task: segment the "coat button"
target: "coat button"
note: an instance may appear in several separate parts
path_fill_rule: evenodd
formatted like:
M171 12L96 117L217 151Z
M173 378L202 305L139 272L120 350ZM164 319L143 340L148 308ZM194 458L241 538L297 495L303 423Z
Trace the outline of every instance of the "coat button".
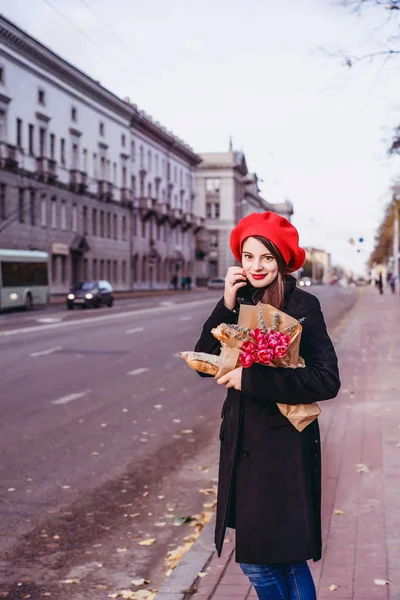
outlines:
M249 455L249 454L248 450L244 450L243 453L243 457L248 457Z

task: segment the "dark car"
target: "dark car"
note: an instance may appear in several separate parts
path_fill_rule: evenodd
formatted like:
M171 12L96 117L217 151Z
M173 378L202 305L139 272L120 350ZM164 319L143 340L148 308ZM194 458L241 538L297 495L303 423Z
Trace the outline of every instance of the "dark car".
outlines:
M67 308L72 309L76 306L81 306L85 308L92 307L99 308L102 304L111 307L113 304L113 291L109 282L104 280L96 280L94 281L86 281L77 283L73 285L70 292L67 297Z

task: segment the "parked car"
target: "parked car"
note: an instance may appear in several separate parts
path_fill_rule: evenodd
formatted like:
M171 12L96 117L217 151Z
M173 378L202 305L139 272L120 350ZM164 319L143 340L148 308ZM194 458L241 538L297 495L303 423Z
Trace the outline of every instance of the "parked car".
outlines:
M67 308L70 310L77 306L81 306L84 308L93 307L97 308L103 305L110 307L112 306L114 300L112 287L108 281L102 280L97 280L93 281L85 281L77 283L73 285L70 292L67 296Z
M221 277L212 277L214 278L210 278L207 282L207 287L210 289L224 289L225 285L225 278Z
M311 279L308 277L303 277L298 280L298 285L301 287L310 287L312 283Z

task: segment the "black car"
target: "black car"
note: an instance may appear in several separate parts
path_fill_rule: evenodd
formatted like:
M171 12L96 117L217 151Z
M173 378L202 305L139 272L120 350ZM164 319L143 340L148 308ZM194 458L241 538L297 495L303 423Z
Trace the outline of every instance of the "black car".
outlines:
M67 308L72 309L76 306L81 306L85 308L92 307L99 308L102 304L111 307L113 304L113 291L109 282L104 280L96 280L94 281L86 281L77 283L73 285L70 292L67 297Z

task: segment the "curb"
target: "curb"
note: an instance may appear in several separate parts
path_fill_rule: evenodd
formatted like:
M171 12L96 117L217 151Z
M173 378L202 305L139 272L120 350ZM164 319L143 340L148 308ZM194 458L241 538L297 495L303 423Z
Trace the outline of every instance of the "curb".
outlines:
M208 563L216 551L214 545L214 537L215 515L210 522L206 524L202 532L191 548L181 560L178 565L162 585L156 595L155 600L184 600L189 588L193 585L194 581L198 579L198 575Z

